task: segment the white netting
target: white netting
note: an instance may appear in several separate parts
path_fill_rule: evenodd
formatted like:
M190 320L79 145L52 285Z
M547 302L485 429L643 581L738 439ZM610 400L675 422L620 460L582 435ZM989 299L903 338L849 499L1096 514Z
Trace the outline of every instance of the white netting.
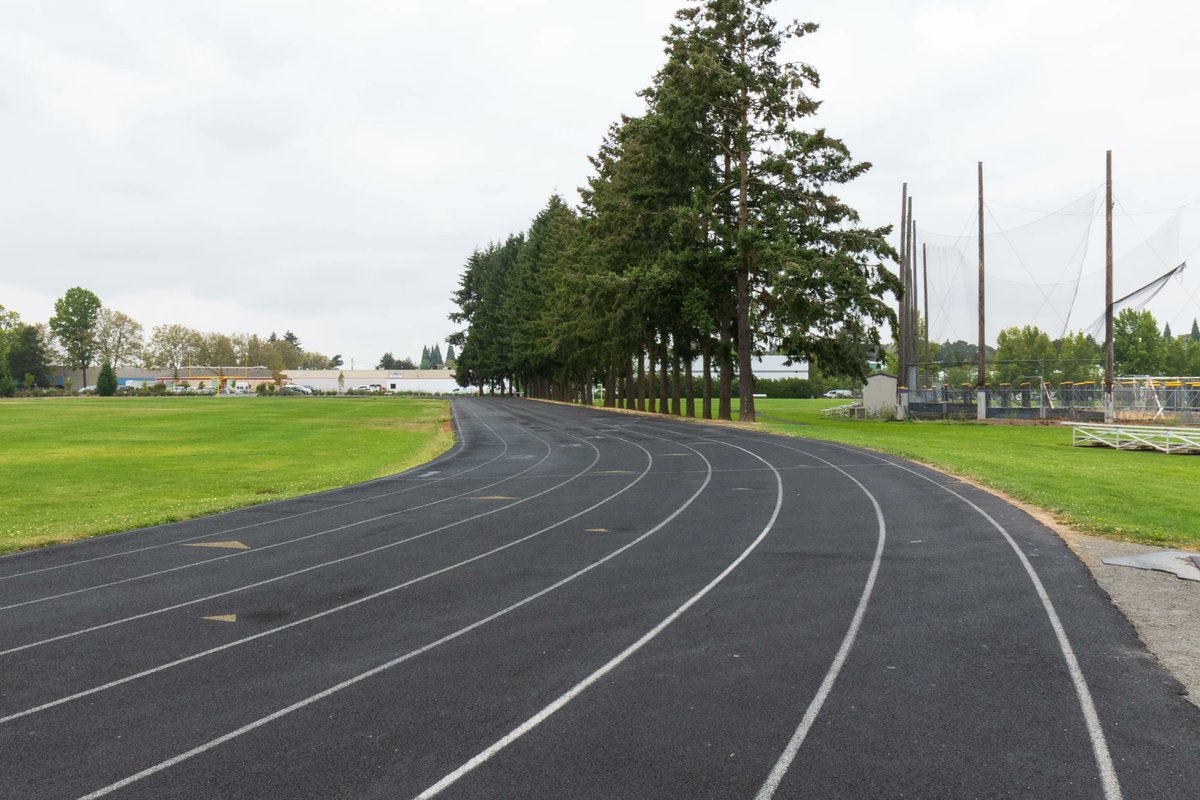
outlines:
M993 345L1000 330L1016 326L1033 325L1056 339L1076 330L1090 331L1099 315L1102 337L1105 284L1103 190L1096 189L1053 214L1044 215L1024 225L985 234L985 322L987 342ZM1114 303L1117 312L1126 307L1138 309L1149 306L1160 322L1189 323L1197 308L1196 293L1180 282L1180 233L1184 211L1171 211L1153 233L1144 234L1133 215L1124 214L1114 221L1114 246L1118 256L1114 263L1114 296L1124 300ZM917 281L920 289L923 243L925 247L928 273L929 336L932 341L978 340L978 236L974 234L953 237L917 230ZM987 211L987 229L994 230L997 220Z

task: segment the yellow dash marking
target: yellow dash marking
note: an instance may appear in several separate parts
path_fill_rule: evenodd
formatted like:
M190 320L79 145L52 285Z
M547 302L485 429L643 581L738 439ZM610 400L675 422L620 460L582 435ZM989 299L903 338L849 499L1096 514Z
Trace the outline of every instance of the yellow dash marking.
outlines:
M689 453L668 453L662 455L668 457L679 456L687 456L692 455Z
M605 528L588 528L585 532L609 532L609 530Z
M746 487L736 487L732 489L735 491L750 491L750 489Z
M237 614L227 614L225 615L204 616L203 619L208 620L232 623L237 621Z
M476 496L469 499L478 500L515 500L518 498L507 496Z
M250 549L249 546L238 541L211 541L209 542L186 543L182 546L199 547L204 547L230 549Z
M620 474L634 474L633 471L627 470L607 470L596 473L599 474L609 474L613 475Z

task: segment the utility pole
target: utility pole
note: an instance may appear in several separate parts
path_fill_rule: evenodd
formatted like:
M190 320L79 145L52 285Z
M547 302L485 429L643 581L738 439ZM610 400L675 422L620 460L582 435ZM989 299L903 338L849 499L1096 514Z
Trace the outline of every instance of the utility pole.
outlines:
M1113 422L1115 417L1114 394L1113 298L1113 196L1112 173L1112 150L1106 152L1106 289L1105 312L1105 350L1104 411L1106 424Z
M902 289L902 295L897 309L898 315L898 329L896 337L897 355L897 377L898 385L902 385L907 367L906 350L905 346L907 331L906 311L909 289L907 282L906 257L907 259L908 211L909 203L907 195L907 183L903 183L902 188L902 196L900 230L900 245L898 253L898 260Z
M931 368L930 360L929 329L930 325L929 312L927 267L927 245L923 241L922 246L923 290L924 322L924 343L923 359L925 366L925 387L929 388L931 384L930 374Z
M916 228L912 212L912 203L913 199L910 195L909 220L910 228L908 240L909 246L909 284L912 290L908 304L909 322L909 372L905 379L910 391L918 385L918 364L919 350L917 345L919 338L918 308L915 276L916 272L916 258L915 254Z
M978 367L977 390L977 419L985 421L987 406L985 348L985 269L984 216L983 171L982 162L978 162Z

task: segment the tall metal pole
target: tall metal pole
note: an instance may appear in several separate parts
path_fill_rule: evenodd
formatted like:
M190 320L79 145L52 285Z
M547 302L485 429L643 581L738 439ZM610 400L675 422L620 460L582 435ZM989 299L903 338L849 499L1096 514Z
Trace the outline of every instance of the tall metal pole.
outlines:
M983 168L982 162L978 162L978 366L977 389L977 419L985 420L987 403L985 385L986 381L985 320L985 264L984 219Z
M1111 423L1115 416L1113 388L1114 382L1113 312L1113 195L1112 172L1112 150L1106 152L1106 289L1105 312L1105 368L1104 389L1105 421Z

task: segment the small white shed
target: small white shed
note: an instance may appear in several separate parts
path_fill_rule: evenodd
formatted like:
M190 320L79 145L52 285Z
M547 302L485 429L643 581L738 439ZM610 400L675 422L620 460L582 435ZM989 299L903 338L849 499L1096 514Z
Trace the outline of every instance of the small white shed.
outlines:
M864 414L869 417L895 417L897 410L897 380L896 376L884 373L876 373L867 377L863 393Z

